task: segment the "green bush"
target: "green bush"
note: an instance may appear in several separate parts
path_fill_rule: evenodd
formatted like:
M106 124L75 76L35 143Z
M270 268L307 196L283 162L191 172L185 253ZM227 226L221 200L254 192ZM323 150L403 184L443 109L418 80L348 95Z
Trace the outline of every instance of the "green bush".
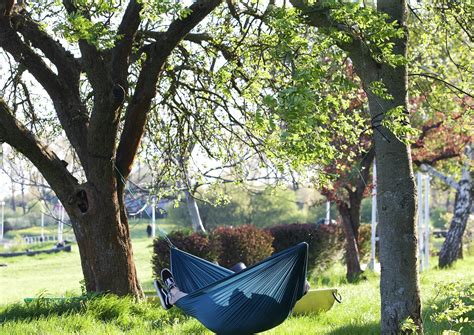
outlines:
M372 199L371 197L367 197L362 200L361 205L360 216L360 220L361 224L367 224L371 223L372 217Z
M207 260L212 261L217 261L220 253L220 246L218 245L216 240L211 240L207 235L200 233L193 233L189 231L175 231L168 234L168 237L177 248ZM166 241L158 238L153 241L153 249L152 264L153 272L156 277L160 277L160 273L163 268L169 268L170 249Z
M367 224L363 224L359 227L358 246L359 252L359 256L361 261L366 261L370 258L371 248L371 225Z
M445 207L446 206L439 206L432 209L431 208L430 215L430 219L432 227L436 229L445 229L449 226L448 215L445 215L448 213Z
M215 240L220 247L220 252L218 260L219 264L225 267L231 267L239 262L243 262L248 266L254 264L263 259L271 255L273 251L272 244L273 238L270 233L251 225L245 225L237 227L220 227L211 232L211 239Z
M274 238L273 243L274 252L278 252L302 242L306 242L309 246L308 255L308 272L310 273L314 270L323 271L333 264L340 254L343 243L341 243L343 237L339 228L335 225L298 224L297 224L290 224L286 225L279 225L267 229Z

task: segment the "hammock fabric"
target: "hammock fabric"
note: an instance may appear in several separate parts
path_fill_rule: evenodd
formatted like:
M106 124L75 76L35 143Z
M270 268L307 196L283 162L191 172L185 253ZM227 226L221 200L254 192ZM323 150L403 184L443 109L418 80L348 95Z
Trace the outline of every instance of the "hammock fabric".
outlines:
M217 334L227 335L236 334L240 335L257 333L270 329L282 323L290 314L295 304L303 295L306 273L308 245L304 242L275 254L260 262L237 273L187 253L175 248L171 248L171 271L180 290L189 294L177 301L176 305L187 314L196 318L206 327Z

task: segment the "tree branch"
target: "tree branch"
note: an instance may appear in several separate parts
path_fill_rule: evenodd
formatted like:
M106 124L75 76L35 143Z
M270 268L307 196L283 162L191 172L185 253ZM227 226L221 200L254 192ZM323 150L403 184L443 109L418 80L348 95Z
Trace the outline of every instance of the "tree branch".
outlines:
M419 76L432 79L443 83L447 86L463 94L472 98L474 98L474 96L473 95L454 85L436 76L425 73L409 73L408 76Z
M57 76L46 64L40 56L33 51L30 47L26 45L12 28L11 28L9 20L4 19L0 19L0 47L12 55L16 61L24 65L35 78L44 88L52 98L59 97L61 89L61 86Z
M439 161L440 161L452 158L459 157L460 153L450 149L447 149L442 152L431 158L418 159L414 159L412 160L414 165L421 166L425 165L429 166L432 166Z
M69 172L66 168L65 162L59 159L56 154L45 145L27 129L16 120L4 100L0 98L0 140L9 144L24 155L35 165L45 178L53 189L57 192L59 197L63 199L67 199L74 188L78 185L77 181Z
M375 148L376 147L372 146L362 159L359 165L359 169L358 173L360 178L357 179L356 186L356 190L355 192L357 197L361 197L366 190L370 173L370 167L374 161L375 155Z
M424 164L420 166L420 169L424 172L426 172L430 175L439 179L444 182L444 183L457 190L459 189L459 184L451 177L445 175L438 171L434 168L431 166Z
M130 56L135 35L140 24L140 12L143 6L142 3L135 0L130 0L117 32L117 40L112 52L112 74L114 82L119 84L126 89L128 88L127 81L129 58Z
M15 26L17 31L24 37L26 41L30 42L32 46L42 51L47 58L56 66L59 76L63 84L74 86L75 89L79 90L77 86L79 81L80 71L80 65L79 63L70 52L63 48L61 44L50 37L45 31L40 28L38 24L25 15L16 15L12 17L13 26Z
M79 89L75 90L69 89L75 84L64 84L63 80L68 80L65 78L59 78L48 66L41 57L28 46L13 29L8 18L0 17L0 46L6 51L13 56L15 60L24 66L44 88L52 100L60 122L64 129L71 144L75 149L79 157L84 164L84 168L87 169L86 150L88 116L86 108L82 105L79 95ZM59 51L50 50L47 52L55 56ZM52 41L44 42L51 45ZM69 70L65 70L64 76ZM70 82L75 78L69 78Z
M104 59L104 54L86 40L80 39L78 44L82 55L83 66L92 87L96 93L101 92L101 88L105 86L103 84L109 77L108 68ZM69 15L72 15L77 13L90 20L89 14L85 12L80 12L76 6L74 0L63 0L63 5ZM101 94L95 94L96 99Z
M193 3L189 8L191 13L183 19L178 19L172 22L164 35L152 45L151 51L150 51L139 75L134 95L128 106L125 116L125 122L117 152L116 164L122 176L127 178L131 171L131 167L139 146L140 141L144 132L147 115L150 109L151 103L156 93L156 83L168 56L182 39L214 9L220 4L222 0L200 0Z

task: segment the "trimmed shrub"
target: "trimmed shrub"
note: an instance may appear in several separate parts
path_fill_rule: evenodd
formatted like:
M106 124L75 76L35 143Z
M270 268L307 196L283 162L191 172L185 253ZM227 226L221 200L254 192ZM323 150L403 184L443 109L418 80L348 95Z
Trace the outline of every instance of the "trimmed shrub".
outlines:
M342 240L344 238L338 226L334 225L296 224L289 224L275 226L267 229L274 238L273 243L274 252L278 252L302 242L306 242L309 246L308 255L308 274L316 269L322 271L328 268L338 257L343 246Z
M168 234L168 237L177 248L201 258L211 261L217 261L218 259L220 248L217 241L211 240L208 235L200 233L194 233L190 231L175 231ZM170 249L168 245L164 240L158 238L153 241L153 251L152 262L153 272L156 277L160 277L160 273L163 268L169 268L170 264L169 262L170 258Z
M270 233L251 225L242 225L244 226L232 227L220 227L214 230L211 234L211 239L216 241L220 246L220 254L217 262L222 266L229 268L239 262L242 262L249 266L271 255L273 251L272 244L273 239Z

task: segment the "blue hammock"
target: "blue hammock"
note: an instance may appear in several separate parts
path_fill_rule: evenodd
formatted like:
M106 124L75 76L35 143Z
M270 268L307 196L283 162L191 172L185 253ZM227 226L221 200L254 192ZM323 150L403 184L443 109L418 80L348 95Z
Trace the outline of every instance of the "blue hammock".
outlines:
M179 288L188 295L178 300L175 304L185 313L198 319L205 327L218 334L252 334L270 329L282 323L289 315L295 304L303 296L306 274L308 245L304 242L280 252L240 272L236 273L212 263L175 248L171 248L171 270Z

